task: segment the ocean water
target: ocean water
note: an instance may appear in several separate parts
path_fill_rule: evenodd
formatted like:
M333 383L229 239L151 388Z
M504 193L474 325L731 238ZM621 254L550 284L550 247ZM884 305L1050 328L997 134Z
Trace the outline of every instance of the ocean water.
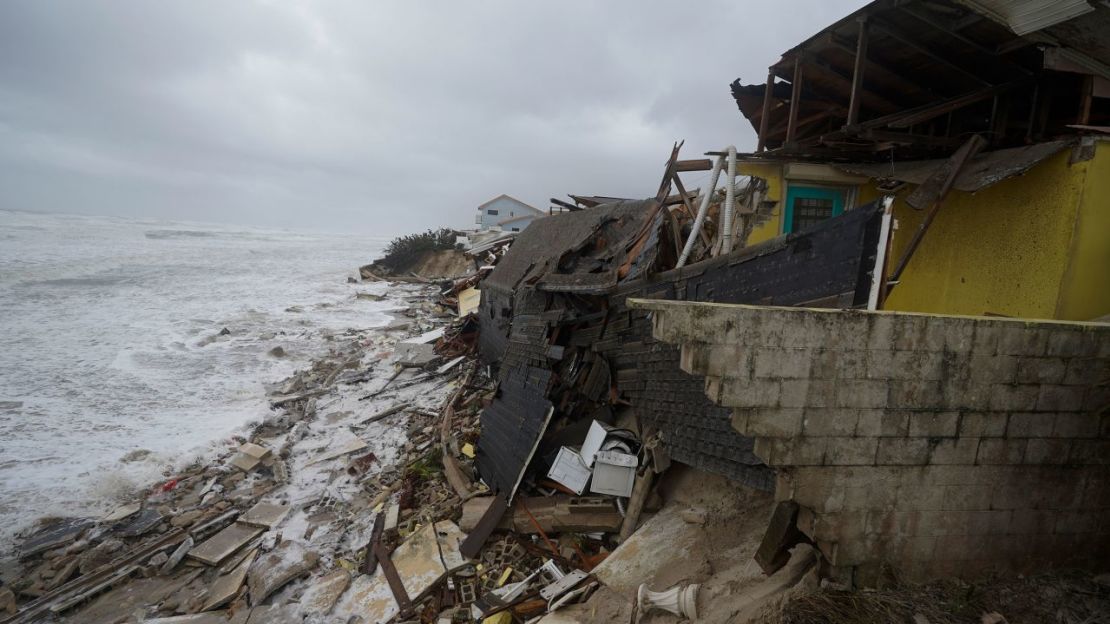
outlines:
M175 468L226 446L230 435L267 414L266 384L277 382L328 349L326 335L387 324L392 303L356 299L356 292L384 292L384 285L347 284L345 280L379 252L387 240L363 236L307 234L243 227L0 211L0 556L11 552L14 535L42 515L97 515L137 488L152 486ZM267 353L278 345L289 355L281 359Z

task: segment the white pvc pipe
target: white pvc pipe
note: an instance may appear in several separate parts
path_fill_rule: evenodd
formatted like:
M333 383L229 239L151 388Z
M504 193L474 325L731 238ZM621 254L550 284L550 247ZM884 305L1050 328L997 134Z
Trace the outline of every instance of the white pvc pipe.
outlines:
M691 232L682 252L676 264L676 268L683 267L692 251L700 230L706 217L711 197L716 188L721 170L724 166L725 160L725 156L719 156L716 161L712 170L711 180L708 186L708 191L703 193L702 200L693 224Z
M721 226L721 238L722 244L721 255L728 254L731 250L731 234L735 197L736 163L736 150L735 146L728 146L727 151L728 174L725 201L722 211Z

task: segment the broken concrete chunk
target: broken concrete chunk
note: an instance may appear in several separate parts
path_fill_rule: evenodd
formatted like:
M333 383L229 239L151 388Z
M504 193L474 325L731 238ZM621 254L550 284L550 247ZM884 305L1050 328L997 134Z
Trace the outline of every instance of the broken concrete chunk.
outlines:
M59 547L77 539L92 523L85 519L67 518L59 521L35 533L22 542L20 550L20 557L26 557Z
M446 575L464 567L469 564L459 552L459 547L465 536L453 522L445 521L424 526L414 533L393 552L390 558L411 600L417 602ZM367 622L385 622L400 611L383 573L372 575L359 575L353 582L343 601L344 610L349 610L363 614Z
M101 522L112 523L122 520L140 511L141 507L141 503L133 503L131 504L123 505L118 507L108 514L101 518Z
M242 453L236 453L229 462L230 465L244 472L250 472L256 468L261 464L261 460L255 457Z
M137 537L149 531L163 520L163 515L155 509L148 508L141 511L136 515L118 527L114 528L114 532L123 537Z
M312 570L320 559L316 553L308 550L298 542L285 541L272 551L259 558L251 568L248 574L248 583L251 605L257 605L286 584Z
M306 589L300 600L301 614L305 616L315 615L324 616L330 613L336 602L350 584L350 575L345 569L338 569L318 579Z
M248 442L240 446L238 450L245 455L261 460L268 458L271 454L271 450L256 444Z
M201 610L208 611L222 606L234 599L239 592L245 581L248 569L253 562L257 551L253 551L227 574L217 578L210 587L207 594L205 603Z
M263 529L236 522L216 534L191 550L188 554L189 558L211 566L217 566L236 551L263 532Z
M398 363L403 367L414 368L423 367L438 359L434 350L434 346L430 344L417 344L399 343L396 347L395 351Z
M288 514L290 509L288 505L282 505L270 503L260 502L253 507L240 517L238 521L244 524L255 526L267 529L271 529L277 526Z
M194 546L194 539L189 535L173 552L165 563L160 569L160 573L164 575L168 574L174 570L181 561Z

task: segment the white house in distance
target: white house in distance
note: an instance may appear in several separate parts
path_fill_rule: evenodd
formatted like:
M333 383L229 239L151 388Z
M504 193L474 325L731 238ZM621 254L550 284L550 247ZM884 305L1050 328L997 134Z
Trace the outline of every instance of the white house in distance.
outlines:
M497 230L509 232L516 232L523 231L534 219L544 217L546 213L508 195L502 194L478 206L476 221L479 230Z

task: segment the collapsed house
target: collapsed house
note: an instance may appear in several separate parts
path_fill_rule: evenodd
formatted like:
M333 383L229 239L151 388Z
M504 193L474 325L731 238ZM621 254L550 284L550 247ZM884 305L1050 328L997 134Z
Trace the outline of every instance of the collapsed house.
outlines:
M1076 1L1064 12L1021 13L1013 2L877 1L785 53L762 85L732 85L739 108L760 134L757 153L710 152L718 161L679 161L675 149L655 199L577 204L528 228L482 285L480 348L500 379L499 393L482 415L476 467L506 506L522 487L551 488L560 450L581 443L593 421L634 431L676 461L774 492L779 503L756 559L770 572L783 563L782 551L803 540L820 548L828 574L856 584L874 585L888 566L903 578L973 577L998 567L1019 570L1056 565L1106 566L1110 499L1110 325L1088 322L1110 314L1110 186L1110 154L1100 126L1110 113L1106 36L1110 9ZM678 172L715 168L708 190L686 192ZM747 182L728 181L723 198L714 187L725 162Z

